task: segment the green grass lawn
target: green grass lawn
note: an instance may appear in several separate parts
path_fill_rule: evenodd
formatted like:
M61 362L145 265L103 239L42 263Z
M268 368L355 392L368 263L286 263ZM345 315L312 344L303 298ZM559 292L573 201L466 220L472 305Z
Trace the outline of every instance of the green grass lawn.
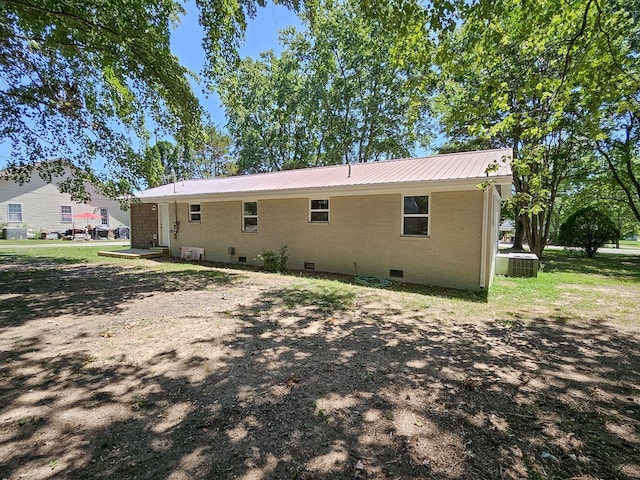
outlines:
M94 244L98 245L106 240L97 240L85 241L75 240L73 241L60 239L56 240L29 239L23 240L14 240L0 239L0 249L4 248L8 245L21 245L35 246L58 245L71 246L75 244ZM129 243L129 240L125 239L120 240L116 239L114 240L109 240L109 242L116 242Z

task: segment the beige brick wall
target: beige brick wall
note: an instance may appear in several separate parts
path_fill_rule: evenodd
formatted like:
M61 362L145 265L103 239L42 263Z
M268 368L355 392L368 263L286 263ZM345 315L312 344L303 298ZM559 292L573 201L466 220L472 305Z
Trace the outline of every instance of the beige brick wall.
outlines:
M276 251L285 243L289 248L289 269L303 269L304 262L314 262L316 271L355 274L354 262L359 274L389 278L389 269L404 270L403 282L448 286L465 289L478 289L480 282L480 263L483 192L477 191L432 193L430 200L430 236L426 238L405 237L401 235L402 198L400 194L330 197L330 223L309 223L309 198L258 201L258 233L242 233L242 201L231 201L202 203L202 221L194 224L188 221L188 203L171 204L170 217L174 219L176 206L180 227L178 234L171 237L171 251L173 256L179 256L181 246L205 247L205 259L213 261L236 262L239 256L247 257L247 263L262 264L255 258L264 250ZM235 255L229 256L228 247L234 247Z
M131 206L131 247L144 249L149 248L150 242L154 241L153 235L158 235L158 209L156 204L134 203Z

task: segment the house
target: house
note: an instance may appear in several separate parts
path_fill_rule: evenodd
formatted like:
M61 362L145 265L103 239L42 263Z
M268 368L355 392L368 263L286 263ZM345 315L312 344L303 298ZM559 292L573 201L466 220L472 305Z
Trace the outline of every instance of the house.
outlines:
M494 260L497 249L501 199L511 194L510 148L370 163L332 166L215 179L180 181L141 192L136 197L141 201L132 205L131 220L132 248L147 248L151 245L167 246L174 257L187 255L212 261L261 265L258 255L265 251L276 251L287 244L289 259L287 267L292 269L377 276L406 282L476 290L489 287L494 271Z
M64 232L73 228L83 229L89 226L112 230L129 225L129 211L122 209L120 203L97 193L91 186L86 186L91 196L91 201L86 204L74 202L69 194L58 191L58 183L69 175L69 167L64 167L65 174L61 176L52 176L50 184L42 179L34 169L27 182L21 184L10 178L5 174L0 173L0 223L10 239L26 238L28 231L36 235L42 232ZM95 219L78 218L82 214L95 214Z

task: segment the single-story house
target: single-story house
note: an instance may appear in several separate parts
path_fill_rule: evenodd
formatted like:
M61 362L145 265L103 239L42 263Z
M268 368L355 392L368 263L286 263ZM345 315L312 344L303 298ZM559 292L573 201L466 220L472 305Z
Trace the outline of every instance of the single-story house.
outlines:
M69 167L62 169L66 173L61 176L52 176L50 183L41 178L35 169L26 182L20 184L0 171L0 224L5 232L13 233L12 238L24 238L27 232L37 235L41 232L64 232L73 228L83 229L89 226L112 230L129 225L129 211L122 209L119 202L100 194L89 185L85 185L91 196L91 201L85 204L72 201L70 194L59 192L58 185L69 173ZM81 214L94 214L89 218L81 218Z
M501 200L511 194L512 176L510 167L511 149L498 149L360 164L342 165L221 178L179 181L140 192L137 197L141 202L132 204L131 219L132 247L167 246L174 257L187 255L211 261L261 265L259 255L264 251L278 252L285 244L288 248L288 269L376 276L406 282L478 290L489 286L494 272L494 261L497 250Z

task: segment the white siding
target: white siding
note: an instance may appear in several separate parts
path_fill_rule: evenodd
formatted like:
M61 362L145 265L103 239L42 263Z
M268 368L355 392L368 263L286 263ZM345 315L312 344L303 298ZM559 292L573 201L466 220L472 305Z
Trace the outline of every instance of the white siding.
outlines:
M86 212L100 214L100 208L107 208L109 215L109 228L116 228L123 225L129 226L129 211L123 211L118 202L93 193L91 202L87 204L74 203L69 195L60 193L55 185L46 183L35 173L30 181L22 185L6 179L0 179L0 224L8 224L8 228L28 228L37 233L41 230L56 231L63 231L71 228L74 221L76 228L82 228L89 224L94 227L100 224L100 219L87 221L82 219L75 219L70 223L62 223L61 218L61 205L71 205L72 215L76 215ZM22 222L7 222L8 207L10 203L22 204Z

